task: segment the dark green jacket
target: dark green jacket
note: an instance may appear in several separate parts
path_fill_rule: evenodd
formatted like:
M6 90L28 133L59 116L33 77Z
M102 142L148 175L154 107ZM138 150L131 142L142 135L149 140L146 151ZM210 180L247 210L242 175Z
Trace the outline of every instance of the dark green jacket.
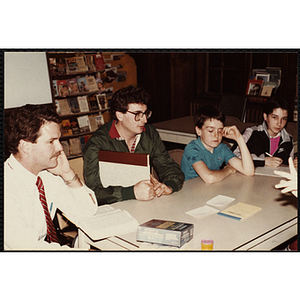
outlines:
M99 176L98 150L108 151L129 152L128 146L124 140L119 140L115 138L111 138L109 134L113 121L111 121L99 128L88 141L83 151L84 165L84 178L86 185L94 191L97 197L98 205L108 204L124 200L135 199L133 188L134 187L110 186L104 189ZM164 145L156 129L151 124L146 124L145 129L135 150L135 153L143 153L150 154L150 164L155 170L159 177L159 181L171 187L174 192L179 191L182 187L184 180L184 175L181 170L179 165L171 158Z

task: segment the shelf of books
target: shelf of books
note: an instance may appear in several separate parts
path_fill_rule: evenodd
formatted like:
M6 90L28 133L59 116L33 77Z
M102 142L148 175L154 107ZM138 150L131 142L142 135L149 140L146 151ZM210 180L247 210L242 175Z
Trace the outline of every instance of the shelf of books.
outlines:
M61 126L62 136L61 141L68 159L76 158L82 156L82 150L92 133L105 123L111 120L110 107L110 100L114 92L121 88L137 82L135 60L126 53L116 52L48 52L47 57L49 70L50 82L52 89L52 97L58 113L62 119Z

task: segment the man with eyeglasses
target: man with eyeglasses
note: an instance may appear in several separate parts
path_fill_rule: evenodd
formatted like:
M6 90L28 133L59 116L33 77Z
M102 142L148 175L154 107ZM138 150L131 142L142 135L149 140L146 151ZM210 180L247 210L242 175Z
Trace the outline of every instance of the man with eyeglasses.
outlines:
M151 117L152 111L147 109L150 96L146 91L139 87L131 85L115 92L111 100L110 104L113 120L105 124L96 131L89 140L83 150L84 164L84 177L86 185L94 191L99 205L108 204L131 199L144 200L150 200L157 196L168 195L181 189L184 181L184 176L178 164L171 158L164 145L156 129L151 125L146 122ZM146 153L150 155L150 160L151 164L160 178L160 182L151 175L149 180L143 180L130 187L114 186L103 187L99 174L98 154L99 150L110 151L140 153Z

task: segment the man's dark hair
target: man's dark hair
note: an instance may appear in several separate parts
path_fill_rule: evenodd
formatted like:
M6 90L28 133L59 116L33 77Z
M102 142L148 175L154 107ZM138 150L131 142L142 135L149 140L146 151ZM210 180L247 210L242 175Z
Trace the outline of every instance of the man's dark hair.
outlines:
M143 88L135 86L136 85L130 85L115 92L111 100L110 106L112 115L113 118L116 119L116 111L118 111L124 113L128 110L128 105L132 103L143 104L148 105L149 99L150 101L150 96Z
M263 113L265 113L268 115L272 113L274 109L280 108L284 110L288 110L287 111L289 115L289 107L287 102L282 98L276 97L269 99L264 106Z
M60 125L60 118L56 112L45 106L28 104L27 105L14 109L10 116L6 119L5 126L5 140L7 148L10 153L14 154L18 153L18 146L21 139L25 140L30 142L35 143L40 133L39 131L42 125L46 122L54 122Z
M209 119L214 119L218 120L224 124L225 120L225 116L216 106L212 105L204 105L196 110L195 115L195 126L196 126L201 129L205 121Z

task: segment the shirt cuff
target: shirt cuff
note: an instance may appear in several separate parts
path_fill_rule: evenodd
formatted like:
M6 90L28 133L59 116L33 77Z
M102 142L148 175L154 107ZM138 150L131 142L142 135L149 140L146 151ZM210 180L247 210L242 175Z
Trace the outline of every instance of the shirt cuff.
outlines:
M164 184L172 188L173 192L179 191L178 190L178 186L174 181L170 180L169 180L165 182L164 183Z
M134 186L130 186L128 187L122 187L121 191L122 199L123 200L137 199L136 198L134 192Z

